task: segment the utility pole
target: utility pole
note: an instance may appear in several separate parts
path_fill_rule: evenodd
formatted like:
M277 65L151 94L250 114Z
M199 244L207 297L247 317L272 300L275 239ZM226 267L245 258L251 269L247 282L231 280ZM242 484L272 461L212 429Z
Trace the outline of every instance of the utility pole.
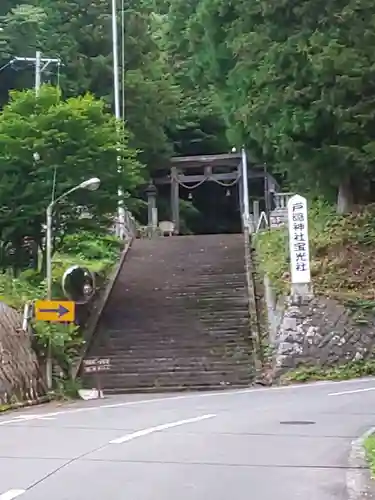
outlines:
M39 93L42 81L42 74L47 68L51 64L56 64L59 68L61 64L61 60L58 58L46 58L42 57L41 51L36 51L35 57L15 57L10 63L19 62L27 62L35 64L35 91L37 96Z
M114 101L115 115L117 123L117 139L120 146L120 136L121 132L120 123L121 118L120 103L119 71L118 50L118 40L117 17L117 0L112 0L112 32L113 54L113 79ZM125 233L125 212L123 202L123 193L122 186L118 186L118 218L116 228L116 233L119 238L124 239ZM118 173L121 173L120 157L117 158L118 166ZM122 117L123 121L126 117Z
M35 93L37 97L39 96L41 84L42 84L42 74L50 64L56 63L60 68L61 60L57 58L43 58L40 50L36 51L35 57L16 57L10 62L24 62L33 63L35 66ZM48 300L52 300L52 282L51 278L52 274L51 255L52 222L52 209L55 203L52 201L47 210L46 246L47 268L47 296ZM46 376L47 388L51 391L53 380L53 365L51 349L51 341L48 342L46 361ZM34 152L34 162L38 161L39 156L37 152Z
M37 95L38 97L41 84L41 52L37 50L35 60L35 87L36 97Z

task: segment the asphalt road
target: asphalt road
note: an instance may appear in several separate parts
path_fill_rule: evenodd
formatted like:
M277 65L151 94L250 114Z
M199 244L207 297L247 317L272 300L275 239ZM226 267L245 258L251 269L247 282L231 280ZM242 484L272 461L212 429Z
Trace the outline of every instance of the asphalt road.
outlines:
M375 423L375 380L368 379L354 382L328 383L296 387L160 396L124 396L89 402L80 402L62 406L51 405L3 415L0 419L0 500L170 500L250 500L347 500L346 479L351 442Z

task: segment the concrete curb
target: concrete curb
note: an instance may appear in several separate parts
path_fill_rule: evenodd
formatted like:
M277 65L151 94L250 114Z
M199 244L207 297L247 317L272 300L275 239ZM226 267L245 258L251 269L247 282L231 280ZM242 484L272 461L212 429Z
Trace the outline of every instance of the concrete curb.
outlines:
M108 301L116 281L125 261L127 255L132 245L134 238L126 243L124 250L123 250L118 263L113 272L108 282L103 295L99 301L98 305L92 313L91 320L85 329L84 336L85 343L80 353L79 360L72 371L72 376L73 380L77 377L83 360L92 341L93 336L101 315Z
M364 445L365 440L371 435L375 433L375 426L362 435L361 437L353 441L349 457L349 467L346 474L346 481L349 500L375 500L375 481L371 478L371 474L367 463Z

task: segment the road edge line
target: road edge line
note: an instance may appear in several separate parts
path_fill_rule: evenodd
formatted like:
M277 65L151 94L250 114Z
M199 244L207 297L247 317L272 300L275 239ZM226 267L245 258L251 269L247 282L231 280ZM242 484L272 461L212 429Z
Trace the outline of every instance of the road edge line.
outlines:
M346 484L349 500L362 500L366 498L368 500L375 499L375 482L371 477L370 470L366 458L366 454L364 446L364 442L370 435L375 434L375 425L351 443L351 448L349 456L349 467L346 473Z
M0 500L12 500L16 498L25 493L26 493L26 490L22 489L14 489L6 491L2 494L0 494Z

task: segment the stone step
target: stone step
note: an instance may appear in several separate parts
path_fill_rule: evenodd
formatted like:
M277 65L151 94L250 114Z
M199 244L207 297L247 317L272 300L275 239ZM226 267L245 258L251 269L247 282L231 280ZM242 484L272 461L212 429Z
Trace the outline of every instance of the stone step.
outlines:
M132 247L116 282L108 303L101 317L92 343L86 356L111 357L111 370L101 376L106 389L112 392L145 391L201 388L206 389L245 386L252 382L253 375L246 286L244 267L244 244L243 235L210 235L202 236L177 237L153 240L137 240ZM84 375L85 386L91 387L96 377Z
M101 379L101 385L103 389L114 387L138 387L138 388L150 386L162 388L166 386L205 386L209 387L212 385L220 386L221 385L228 385L248 382L251 374L248 370L237 370L228 373L211 371L202 373L163 371L154 374L132 373L102 373L100 377ZM86 380L86 385L90 387L95 387L95 378L93 377Z
M224 352L233 349L247 349L251 341L250 337L232 337L228 342L220 342L214 339L204 341L200 339L188 341L186 339L179 341L178 340L166 342L162 342L157 340L146 340L137 342L136 338L131 342L118 339L101 339L92 346L97 351L101 351L108 350L114 353L121 351L131 351L137 354L145 350L157 353L162 352L169 352L173 353L182 349L190 354L191 351L202 352L202 353L215 351Z
M234 342L242 337L246 338L251 335L247 325L243 325L242 328L238 325L235 331L231 331L231 328L205 328L204 334L192 333L192 329L187 326L179 328L177 327L170 330L166 328L162 328L158 331L147 329L141 332L127 331L113 333L105 335L103 334L100 338L104 340L113 339L115 343L122 342L129 344L136 342L139 346L144 343L153 343L158 342L163 343L170 343L179 342L183 345L202 345L214 343L220 345L224 345L228 343Z
M103 357L110 357L118 359L127 359L136 361L144 359L168 359L172 360L195 359L208 359L214 362L221 360L227 362L229 358L233 359L239 357L249 358L248 351L250 346L243 342L237 345L235 344L219 347L213 344L210 346L188 346L182 347L178 345L174 346L159 346L153 349L149 346L124 348L115 348L112 346L98 346L95 350L96 356Z
M249 321L244 312L240 314L234 314L230 317L220 318L209 316L200 317L193 314L188 314L176 317L170 314L169 319L160 314L150 316L143 318L141 326L136 315L129 316L128 314L123 314L124 321L126 321L126 326L123 331L128 331L130 333L138 329L145 333L165 331L167 329L171 332L176 332L176 334L182 330L188 330L192 337L198 336L197 323L205 331L210 331L216 328L220 331L227 330L234 328L238 328L249 326ZM105 333L109 330L114 331L118 325L118 321L113 316L106 321L106 327L102 328L97 329Z
M117 346L112 343L105 344L96 346L92 351L92 355L103 357L114 356L121 357L125 355L131 356L136 359L144 357L145 358L161 358L165 357L170 358L188 357L195 356L199 357L212 356L230 357L248 351L250 342L240 341L236 344L234 343L223 346L219 346L213 343L204 345L200 344L195 346L191 345L169 344L159 344L156 346L149 344L138 345L136 344L128 346L119 344Z
M187 351L168 351L164 352L161 350L152 357L152 351L144 351L135 357L131 351L121 351L114 353L108 353L107 357L110 359L113 366L123 363L134 364L142 364L156 366L165 363L169 363L174 366L197 365L197 367L205 365L210 365L214 366L219 365L228 367L227 363L229 359L237 364L243 362L248 364L249 356L245 350L239 349L231 353L227 353L227 358L221 355L220 351L214 351L200 354Z
M214 345L219 346L231 345L242 341L246 342L251 336L248 329L243 328L231 333L227 330L224 334L222 330L213 331L206 331L200 335L191 335L189 329L181 329L176 333L163 330L160 332L143 332L138 335L133 333L125 332L98 337L92 345L98 346L103 342L107 345L119 346L124 345L128 346L132 345L145 346L152 344L156 347L160 346L165 347L169 345L179 345L183 347L196 346L202 348Z
M234 318L240 314L244 314L248 313L247 305L241 302L234 303L230 305L220 303L216 304L211 302L203 302L197 301L196 303L186 302L180 306L176 307L173 307L168 300L160 300L158 308L153 304L152 306L143 304L143 307L133 307L131 303L127 303L125 309L124 306L116 305L113 309L116 313L120 313L129 317L138 314L147 315L146 319L151 318L155 315L162 317L173 317L176 321L194 313L196 317L210 317L214 319L220 318L222 320ZM160 305L163 305L163 310L160 309ZM224 310L226 314L222 314Z
M228 371L228 362L206 364L200 363L195 364L186 362L185 364L176 365L174 362L168 361L161 363L148 364L145 362L129 363L121 358L112 360L111 368L106 374L126 374L141 373L144 375L156 376L161 373L172 373L187 374L189 377L192 372L205 377L205 374L213 372L226 374ZM231 368L236 370L236 373L241 370L247 374L247 377L251 371L252 372L250 362L238 361L231 361Z

